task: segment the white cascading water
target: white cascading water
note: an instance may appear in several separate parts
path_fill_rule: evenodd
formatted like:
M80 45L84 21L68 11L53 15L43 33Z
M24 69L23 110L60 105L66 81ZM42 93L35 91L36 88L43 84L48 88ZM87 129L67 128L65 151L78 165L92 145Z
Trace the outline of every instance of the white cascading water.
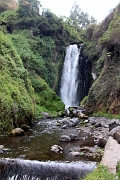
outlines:
M61 100L64 102L66 110L69 107L71 107L79 105L79 103L77 99L78 80L78 68L79 58L80 50L76 44L72 45L69 45L66 49L66 55L64 63L62 75L61 80L61 87L60 92Z

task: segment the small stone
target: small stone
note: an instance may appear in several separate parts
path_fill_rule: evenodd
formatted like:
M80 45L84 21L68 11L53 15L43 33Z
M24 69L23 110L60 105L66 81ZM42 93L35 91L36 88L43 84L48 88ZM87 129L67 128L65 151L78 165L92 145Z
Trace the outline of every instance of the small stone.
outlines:
M113 138L117 140L115 141L119 142L117 143L120 144L120 133L117 132L113 134Z
M50 150L51 151L52 151L56 153L62 153L63 152L63 148L57 145L53 145Z
M56 124L56 126L60 126L61 125L58 121Z
M84 121L84 123L88 123L90 121L88 119Z
M2 149L0 149L0 154L3 154L4 153Z
M72 141L77 140L79 140L78 136L74 134L70 134L70 137Z
M80 153L78 152L72 152L68 153L71 154L73 156L80 156Z
M98 143L98 146L101 147L105 147L105 146L107 142L107 140L103 138L101 138Z
M72 140L71 139L69 136L63 135L62 135L60 139L60 141L64 142L68 142Z
M87 116L81 112L78 113L78 118L85 119L89 117Z
M23 130L20 128L16 128L12 130L9 134L10 135L17 136L24 135L24 130Z
M25 159L26 155L20 155L19 158L24 159Z
M118 124L114 121L113 123L109 124L109 132L114 128L115 128L120 125Z
M67 125L63 125L62 128L63 129L67 129Z
M3 149L4 147L4 145L0 145L0 149Z
M24 131L29 131L30 128L31 127L25 124L24 125L23 123L22 128Z

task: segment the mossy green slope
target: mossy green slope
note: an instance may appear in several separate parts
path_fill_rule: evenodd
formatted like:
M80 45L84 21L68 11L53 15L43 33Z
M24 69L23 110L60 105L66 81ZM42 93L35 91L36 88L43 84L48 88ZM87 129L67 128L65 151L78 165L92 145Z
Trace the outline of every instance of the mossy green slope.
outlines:
M20 58L8 37L1 32L0 33L0 132L5 132L10 130L15 126L17 126L23 123L25 123L30 124L34 113L34 92L30 81L28 78L28 72L26 71Z
M3 34L3 32L0 32L0 132L3 133L9 131L14 127L16 127L20 126L25 123L30 125L35 114L35 116L43 117L41 115L42 112L47 112L51 114L49 115L56 116L58 111L64 110L64 105L56 94L43 79L39 76L33 71L30 71L30 73L24 68L23 63L20 57L10 39L10 36L6 34Z
M35 91L35 101L36 103L35 116L40 117L41 117L41 113L44 112L48 112L52 117L57 116L57 112L65 110L64 109L64 105L61 101L60 99L56 94L43 79L39 76L34 74L35 75L31 75L30 78Z

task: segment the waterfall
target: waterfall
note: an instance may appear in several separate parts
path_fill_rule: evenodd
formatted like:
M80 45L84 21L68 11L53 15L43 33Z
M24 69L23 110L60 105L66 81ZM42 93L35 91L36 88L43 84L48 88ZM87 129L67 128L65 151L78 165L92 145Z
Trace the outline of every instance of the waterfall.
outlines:
M34 161L18 159L0 158L0 179L3 180L79 180L84 178L86 174L92 172L96 167L96 163L94 162L87 163L85 162L61 162L56 162L52 161L46 162Z
M66 107L66 108L74 106L78 106L79 104L79 102L77 98L78 82L78 72L79 58L80 50L76 44L72 45L69 45L66 49L66 55L64 63L62 75L61 80L61 84L60 95L61 99L64 103Z

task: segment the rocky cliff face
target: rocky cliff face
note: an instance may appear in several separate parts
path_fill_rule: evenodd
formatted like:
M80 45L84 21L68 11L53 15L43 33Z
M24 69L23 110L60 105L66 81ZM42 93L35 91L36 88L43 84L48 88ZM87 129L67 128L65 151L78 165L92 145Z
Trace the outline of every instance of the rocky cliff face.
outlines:
M96 27L95 26L91 28L91 32L89 28L86 32L89 38L89 42L86 47L90 47L88 53L93 65L93 70L98 76L98 77L95 81L90 89L88 96L88 101L86 105L86 106L91 108L94 111L103 111L115 114L119 114L120 110L120 30L120 15L119 17L120 11L120 6L119 4L107 18L100 24Z
M114 60L106 66L105 65L100 75L96 81L93 84L89 92L88 101L87 105L91 107L93 110L93 111L97 110L98 111L102 111L109 112L114 114L118 114L120 111L120 58L117 58Z

